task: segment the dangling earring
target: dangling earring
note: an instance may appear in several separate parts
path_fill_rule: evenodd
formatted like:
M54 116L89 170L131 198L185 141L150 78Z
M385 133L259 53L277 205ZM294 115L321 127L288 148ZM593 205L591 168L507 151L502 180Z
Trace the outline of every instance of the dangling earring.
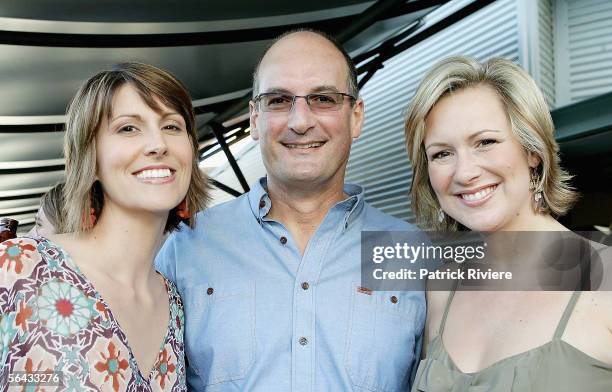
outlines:
M543 192L539 191L534 194L534 200L539 206L541 203L542 197L542 193Z
M442 208L438 209L437 216L438 222L441 223L444 221L445 217L445 215L442 209L440 209Z
M530 189L533 193L535 205L538 210L543 208L543 193L540 189L539 191L540 176L536 168L531 168L530 185Z
M94 194L95 192L93 187L92 185L92 189L90 192L90 206L88 220L89 218L90 227L93 227L97 221L96 208L94 207L96 203L95 202L95 198Z
M97 219L95 212L96 214L96 212L94 207L91 207L90 210L89 219L92 226L94 225Z
M539 175L536 168L531 168L530 173L530 189L531 191L535 191L538 185L539 179Z
M186 198L181 201L181 202L176 208L176 214L179 218L183 219L187 219L190 217L189 214L187 203L187 199Z
M101 214L103 208L104 202L100 184L96 179L90 188L89 195L90 206L88 214L84 214L84 219L89 228L93 228L98 218Z

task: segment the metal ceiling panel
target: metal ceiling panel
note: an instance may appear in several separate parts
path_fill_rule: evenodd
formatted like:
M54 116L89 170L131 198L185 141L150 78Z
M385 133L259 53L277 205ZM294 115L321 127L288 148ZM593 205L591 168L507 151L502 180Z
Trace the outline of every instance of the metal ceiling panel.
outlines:
M0 200L0 214L1 216L21 213L38 209L39 204L39 200L38 196L33 198L27 198L11 200Z
M0 45L0 78L2 85L0 92L0 116L22 116L57 115L65 113L67 105L79 86L90 76L119 62L130 61L146 62L165 69L176 75L180 80L188 86L190 93L195 100L230 93L249 88L251 84L251 74L258 57L267 45L266 41L206 46L161 48L142 48L136 49L27 47L11 45Z
M55 161L62 156L62 149L64 134L63 132L46 132L41 133L28 133L24 134L14 133L0 133L0 170L5 169L13 169L12 165L17 165L22 164L21 167L36 167L27 162L48 161ZM63 163L58 163L52 163L55 165ZM48 164L41 166L49 166Z
M62 181L64 176L64 170L41 173L28 173L2 174L0 177L0 198L7 198L19 196L38 194L46 192L55 184Z
M321 17L322 13L335 18L340 13L359 13L375 1L351 0L334 0L332 7L327 0L313 0L302 2L289 2L285 0L268 0L264 1L234 0L230 2L217 0L176 0L172 1L162 0L111 0L87 2L86 7L81 0L27 0L3 0L0 4L0 16L14 18L55 21L98 22L124 22L139 23L205 21L219 21L226 23L236 20L242 20L246 25L250 19L262 18L269 24L269 18L294 17L301 14L303 18Z

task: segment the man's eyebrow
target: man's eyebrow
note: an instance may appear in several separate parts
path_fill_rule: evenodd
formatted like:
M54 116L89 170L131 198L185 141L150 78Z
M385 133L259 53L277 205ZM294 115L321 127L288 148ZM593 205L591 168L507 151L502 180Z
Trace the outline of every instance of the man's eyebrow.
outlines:
M339 92L338 88L334 86L328 85L323 85L317 87L312 90L311 91L315 93L324 92Z
M336 92L339 92L338 88L334 86L330 85L322 85L316 87L309 90L309 93ZM290 95L294 95L295 94L291 91L285 88L277 87L272 87L268 89L263 93L277 93Z
M263 92L266 93L276 93L292 95L294 94L290 91L284 88L278 87L272 87Z

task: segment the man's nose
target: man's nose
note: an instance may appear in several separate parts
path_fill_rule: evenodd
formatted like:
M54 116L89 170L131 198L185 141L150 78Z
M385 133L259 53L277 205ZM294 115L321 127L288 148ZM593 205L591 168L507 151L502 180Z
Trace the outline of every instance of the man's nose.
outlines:
M315 122L315 116L312 112L307 102L305 97L296 97L292 107L288 115L288 127L296 133L300 134L304 134L314 126Z

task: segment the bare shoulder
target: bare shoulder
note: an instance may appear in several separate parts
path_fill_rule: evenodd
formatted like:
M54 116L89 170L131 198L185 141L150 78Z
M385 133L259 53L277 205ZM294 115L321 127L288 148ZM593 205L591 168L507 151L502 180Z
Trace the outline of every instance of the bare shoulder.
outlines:
M588 292L583 292L581 295L584 301L588 303L590 308L596 313L599 314L601 311L601 316L606 317L610 320L611 324L610 326L612 327L612 291L592 291Z
M71 234L63 233L65 234L56 234L50 235L46 238L56 245L62 248L66 247L70 247L74 244L79 242L75 239L78 238L73 234L69 233Z
M54 246L58 248L69 258L81 268L84 267L77 262L85 257L89 257L93 254L100 254L101 250L99 246L96 246L95 237L72 233L64 233L58 234L49 235L47 238Z
M591 325L591 337L596 336L602 337L598 342L598 346L605 346L607 354L604 360L608 363L612 364L612 351L609 349L612 348L612 291L591 291L581 293L580 306L583 311L577 314L582 317L582 325Z
M570 319L565 332L564 339L572 345L590 356L609 365L612 365L612 291L584 291L581 294Z

